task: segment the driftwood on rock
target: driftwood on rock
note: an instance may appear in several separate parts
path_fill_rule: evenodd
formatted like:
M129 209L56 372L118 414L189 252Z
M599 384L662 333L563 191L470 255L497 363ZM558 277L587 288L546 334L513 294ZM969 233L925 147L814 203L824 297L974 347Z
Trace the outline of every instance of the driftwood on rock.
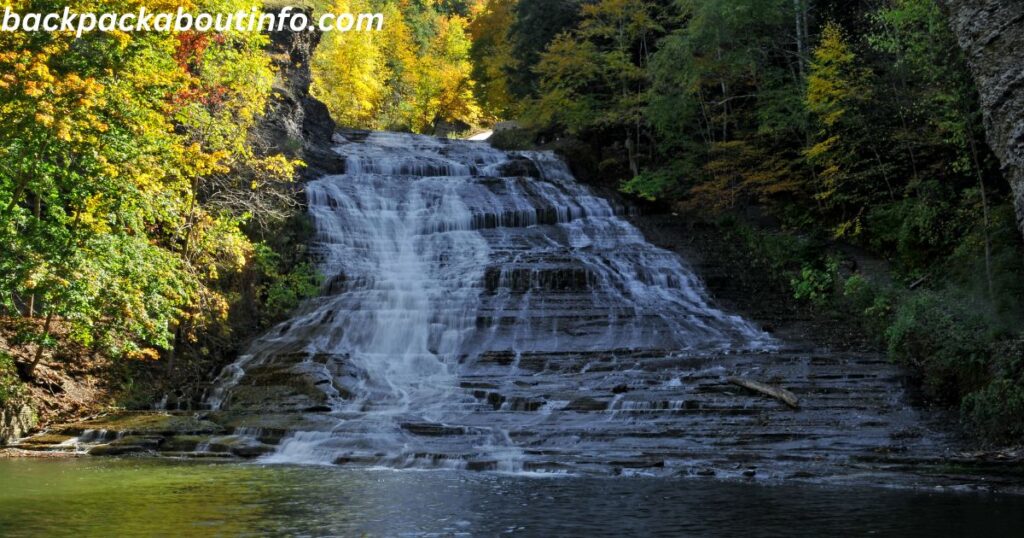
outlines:
M731 377L727 379L728 383L742 387L776 399L795 409L799 408L799 398L791 392L787 390L769 385L756 381L735 377Z

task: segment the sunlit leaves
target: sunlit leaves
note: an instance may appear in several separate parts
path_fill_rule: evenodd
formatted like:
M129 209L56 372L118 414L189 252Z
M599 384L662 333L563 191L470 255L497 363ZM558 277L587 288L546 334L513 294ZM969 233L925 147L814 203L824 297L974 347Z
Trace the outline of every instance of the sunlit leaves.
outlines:
M331 8L335 13L370 11L383 13L387 22L381 32L333 32L327 35L314 60L314 78L313 93L327 104L336 122L345 126L378 129L387 128L430 133L439 122L474 124L480 119L481 111L474 94L473 65L470 59L471 41L468 34L468 21L462 16L446 12L432 2L413 3L406 0L337 0Z
M515 10L518 0L482 0L476 7L472 16L469 30L473 43L471 54L474 66L473 76L477 84L476 94L484 112L490 119L505 119L518 109L512 90L511 74L519 65L520 60L514 55L510 32L515 20Z
M261 188L274 182L290 180L294 163L280 157L257 158L247 143L249 128L262 112L273 81L269 60L261 49L267 39L257 33L231 32L221 34L91 33L77 39L66 33L0 33L0 256L0 300L8 312L57 316L69 323L77 339L117 352L128 352L140 345L170 348L175 326L185 321L196 327L225 316L226 302L217 290L217 279L244 266L253 248L240 230L247 213L239 208L208 207L205 202L224 190ZM130 13L144 4L151 10L196 7L212 11L247 11L258 4L252 0L214 0L199 2L109 0L68 6ZM19 2L23 10L48 11L49 1ZM241 167L256 175L241 180L228 179Z
M611 130L621 132L623 137L631 140L639 137L638 127L646 122L643 113L649 99L649 72L647 68L652 47L663 32L660 19L667 14L654 2L643 0L602 0L594 3L583 5L578 29L557 36L542 55L535 69L540 78L538 96L527 110L527 118L533 126L556 126L576 135L589 130Z

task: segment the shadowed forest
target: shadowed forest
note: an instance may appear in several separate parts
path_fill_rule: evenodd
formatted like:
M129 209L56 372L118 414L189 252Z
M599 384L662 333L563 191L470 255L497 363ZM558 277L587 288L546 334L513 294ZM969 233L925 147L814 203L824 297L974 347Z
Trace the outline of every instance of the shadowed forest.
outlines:
M340 0L307 5L316 11L385 13L382 32L325 33L311 61L312 95L325 103L339 127L420 133L459 138L493 128L492 144L505 150L552 149L564 156L581 182L615 189L634 204L713 227L743 255L743 270L764 273L796 303L847 321L914 374L926 404L956 411L965 430L984 444L1015 445L1024 439L1024 256L1009 184L989 146L975 82L944 12L934 0ZM93 33L77 39L71 34L2 32L0 36L0 406L33 405L47 422L114 407L144 408L172 388L208 381L255 336L283 318L323 284L304 245L310 231L300 190L306 163L294 151L303 141L267 141L254 133L280 81L267 36L250 33ZM236 11L264 5L256 0L103 0L105 10L129 12L141 6ZM93 7L97 1L6 0L0 5L35 11ZM53 391L67 379L87 380L63 396Z

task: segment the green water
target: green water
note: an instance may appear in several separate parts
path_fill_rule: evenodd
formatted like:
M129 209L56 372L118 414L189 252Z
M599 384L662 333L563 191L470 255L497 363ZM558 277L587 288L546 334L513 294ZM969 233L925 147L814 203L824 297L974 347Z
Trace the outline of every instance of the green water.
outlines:
M992 495L810 486L772 486L708 481L635 478L538 478L450 472L357 471L340 468L177 463L143 460L84 459L56 461L0 461L0 536L244 536L267 535L312 536L734 536L908 535L929 536L1019 536L1024 534L1024 499Z

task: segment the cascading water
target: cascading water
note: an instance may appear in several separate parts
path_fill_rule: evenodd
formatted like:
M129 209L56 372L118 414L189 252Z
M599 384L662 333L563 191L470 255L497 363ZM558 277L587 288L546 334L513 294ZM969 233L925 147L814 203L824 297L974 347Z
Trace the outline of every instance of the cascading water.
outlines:
M772 340L748 322L711 307L699 279L677 256L653 246L606 201L575 181L562 161L547 152L501 152L486 144L389 133L338 135L336 151L347 160L347 174L323 177L307 186L308 207L317 227L313 245L326 279L323 296L306 304L294 318L255 342L248 353L224 373L208 402L218 412L250 417L249 423L284 437L269 462L356 463L397 467L444 466L510 470L535 469L641 457L658 446L640 434L666 430L664 419L636 422L636 413L662 410L667 417L685 408L687 396L671 364L728 351L771 349Z

